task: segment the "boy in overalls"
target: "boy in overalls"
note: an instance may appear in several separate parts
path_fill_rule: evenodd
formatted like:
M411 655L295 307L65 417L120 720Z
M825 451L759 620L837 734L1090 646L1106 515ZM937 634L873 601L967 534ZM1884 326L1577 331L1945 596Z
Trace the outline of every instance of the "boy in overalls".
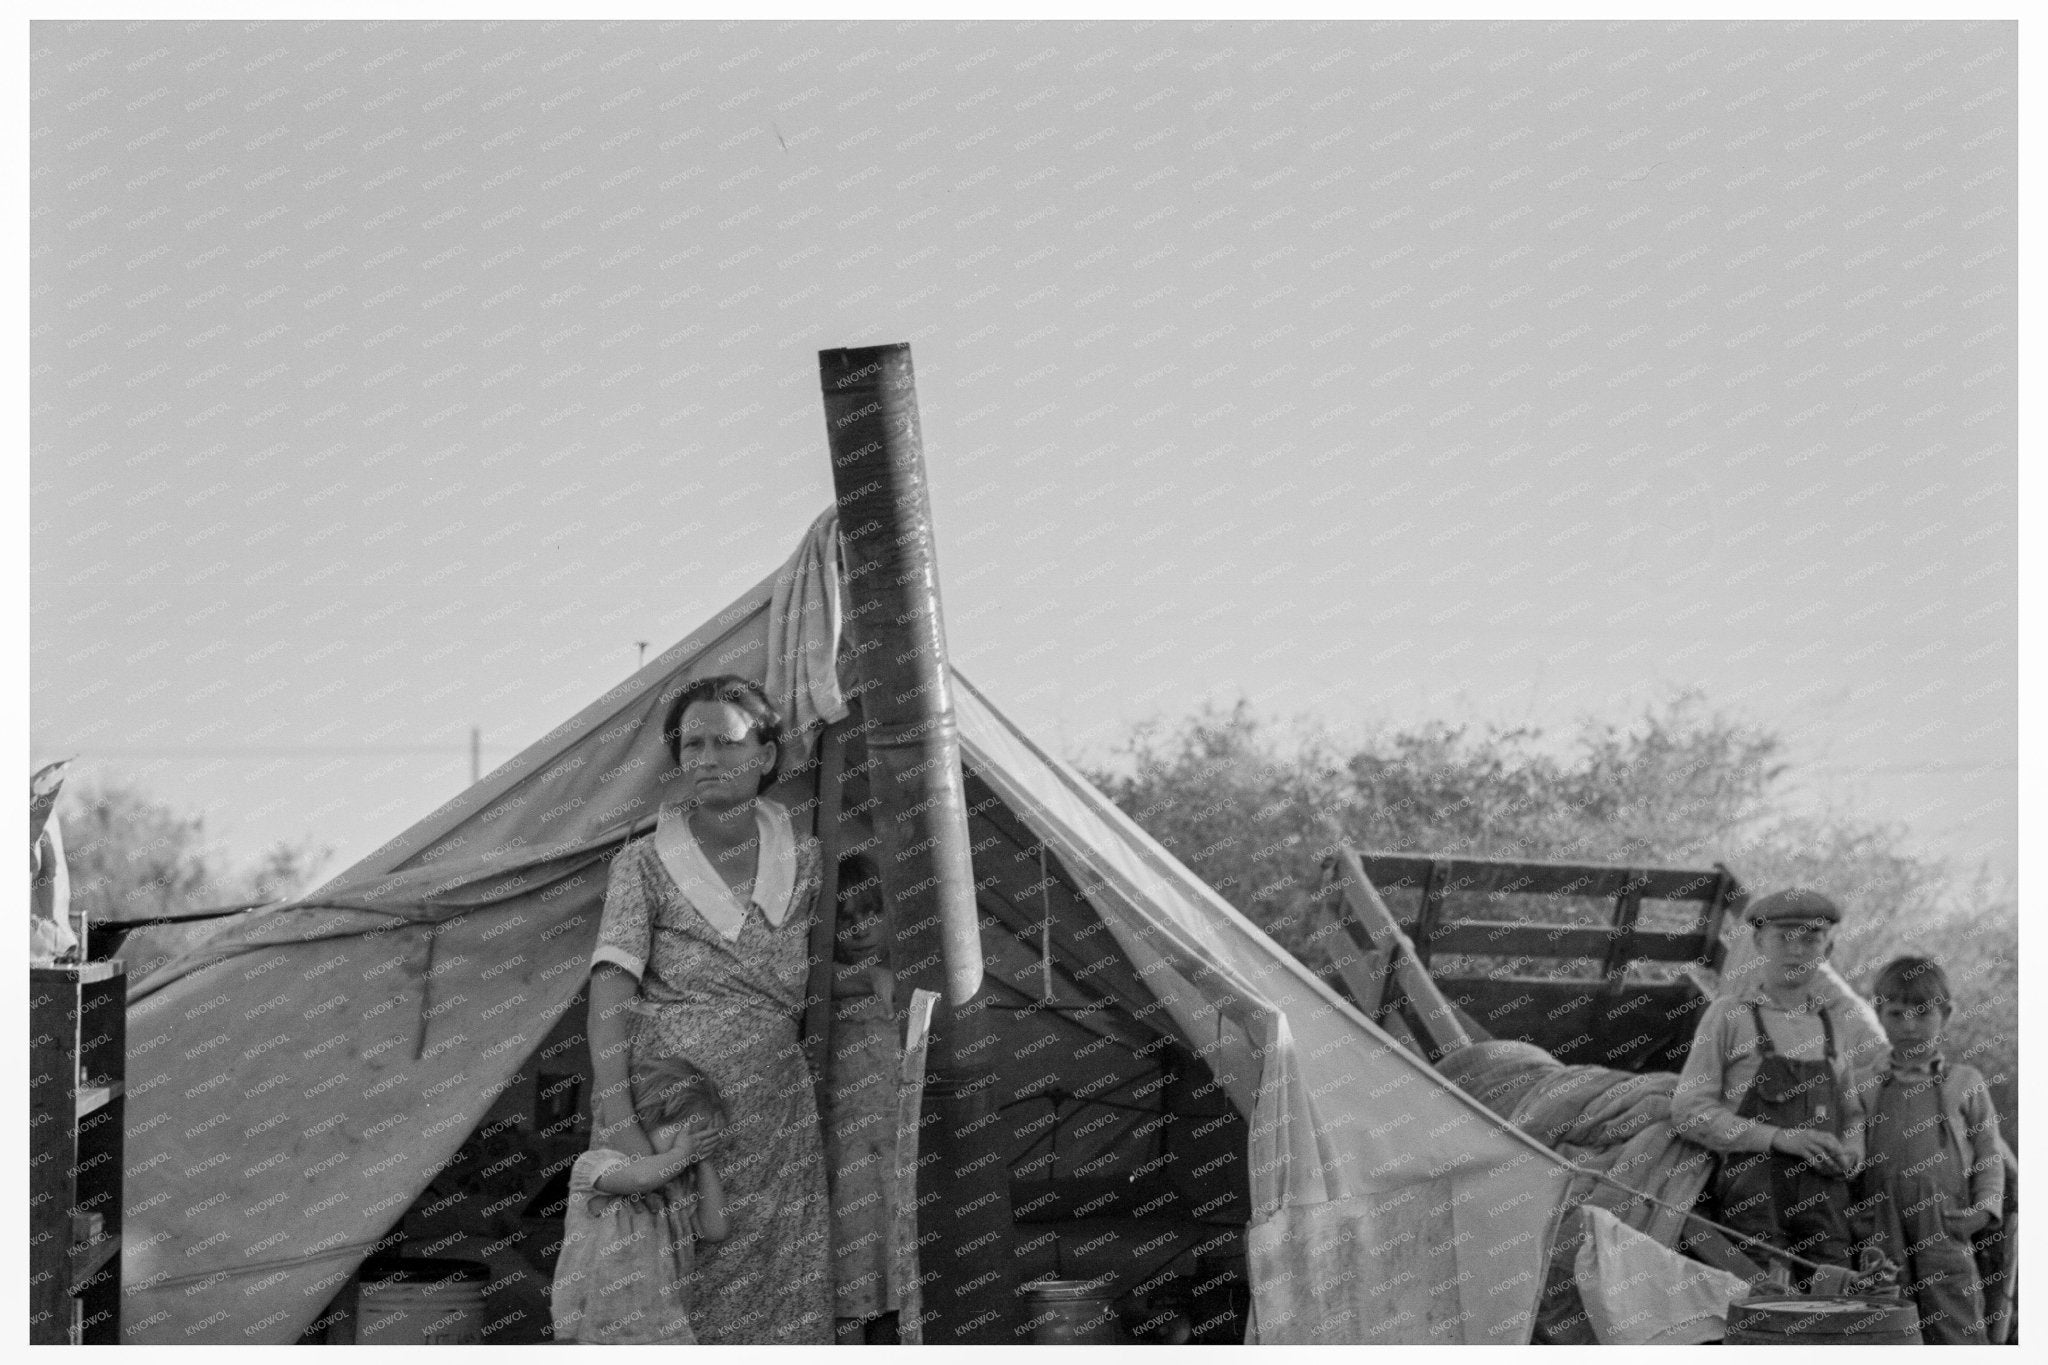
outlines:
M1847 1035L1834 1003L1813 988L1815 975L1828 954L1842 913L1831 900L1811 890L1791 889L1760 898L1747 909L1762 963L1761 976L1743 991L1713 1001L1704 1012L1672 1099L1672 1119L1678 1134L1723 1155L1717 1185L1722 1223L1759 1241L1823 1265L1853 1265L1850 1177L1863 1162L1864 1117L1842 1041ZM1787 1262L1802 1287L1810 1276Z
M1909 956L1897 958L1880 970L1871 990L1892 1050L1889 1065L1871 1086L1866 1130L1870 1164L1859 1181L1881 1246L1906 1272L1907 1285L1919 1311L1923 1341L1929 1344L1987 1344L1984 1303L1970 1238L2001 1220L2005 1189L1996 1115L1984 1077L1970 1065L1947 1062L1942 1050L1943 1032L1954 1007L1948 977L1931 958Z

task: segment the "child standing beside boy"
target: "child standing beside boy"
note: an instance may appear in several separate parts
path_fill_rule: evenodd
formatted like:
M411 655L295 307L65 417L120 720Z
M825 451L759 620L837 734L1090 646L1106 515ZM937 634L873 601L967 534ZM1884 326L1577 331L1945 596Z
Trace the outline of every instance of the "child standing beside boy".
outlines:
M583 1153L572 1166L561 1250L554 1275L551 1306L556 1341L606 1344L694 1344L687 1293L694 1240L723 1241L729 1231L721 1184L706 1151L728 1117L715 1085L699 1069L680 1058L662 1058L633 1077L636 1115L655 1152L639 1159L602 1146Z
M1852 1035L1835 1001L1816 987L1816 977L1831 948L1842 913L1832 900L1812 890L1790 889L1753 901L1746 912L1761 960L1759 977L1742 991L1714 1000L1705 1010L1672 1098L1672 1119L1676 1133L1723 1155L1716 1188L1722 1222L1758 1242L1822 1265L1851 1266L1854 1252L1849 1216L1853 1200L1849 1178L1863 1162L1864 1123L1846 1039ZM1798 1284L1811 1278L1803 1266L1784 1261Z
M1900 1267L1919 1312L1923 1341L1929 1344L1987 1344L1984 1305L1970 1238L1998 1221L2004 1201L2004 1165L1999 1149L1997 1119L1984 1078L1974 1067L1945 1060L1942 1037L1954 1007L1947 975L1929 958L1908 955L1894 960L1880 970L1871 991L1891 1049L1888 1067L1869 1086L1866 1124L1868 1165L1859 1182L1864 1213L1887 1256Z

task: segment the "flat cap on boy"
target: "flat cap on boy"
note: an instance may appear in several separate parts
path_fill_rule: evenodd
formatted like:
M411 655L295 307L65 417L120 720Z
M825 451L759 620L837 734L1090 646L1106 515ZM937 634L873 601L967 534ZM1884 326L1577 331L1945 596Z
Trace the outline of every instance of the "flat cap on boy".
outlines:
M1834 902L1818 892L1802 888L1792 888L1772 893L1749 903L1744 919L1753 924L1776 922L1824 922L1838 925L1843 914Z

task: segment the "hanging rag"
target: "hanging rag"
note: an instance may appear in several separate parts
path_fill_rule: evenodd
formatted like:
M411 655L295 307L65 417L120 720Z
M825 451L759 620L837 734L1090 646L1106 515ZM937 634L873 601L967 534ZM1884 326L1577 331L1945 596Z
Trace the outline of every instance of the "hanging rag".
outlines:
M808 758L820 727L847 717L848 711L839 683L836 660L842 625L836 507L829 508L812 523L795 552L778 573L771 594L764 689L771 702L782 712L788 757L800 762Z
M80 941L71 921L69 879L59 821L51 817L32 837L31 862L31 961L39 965L47 965L76 950Z
M49 964L77 949L84 927L73 923L68 872L60 826L53 813L70 760L62 760L37 770L31 777L31 793L29 839L31 846L31 961L37 964Z
M1589 1205L1583 1211L1586 1234L1576 1254L1575 1271L1578 1290L1595 1336L1601 1344L1657 1345L1692 1344L1722 1339L1729 1305L1747 1296L1747 1282L1730 1273L1681 1256L1653 1238L1629 1228L1606 1209Z

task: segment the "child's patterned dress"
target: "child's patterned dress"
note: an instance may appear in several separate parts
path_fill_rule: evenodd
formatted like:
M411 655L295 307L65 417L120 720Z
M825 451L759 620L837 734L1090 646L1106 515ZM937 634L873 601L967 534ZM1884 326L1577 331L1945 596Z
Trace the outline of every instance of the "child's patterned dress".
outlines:
M692 1252L691 1212L695 1202L693 1173L641 1197L608 1195L594 1188L601 1175L631 1161L624 1153L602 1148L582 1153L572 1166L562 1245L551 1291L555 1340L610 1344L694 1344L686 1292Z

